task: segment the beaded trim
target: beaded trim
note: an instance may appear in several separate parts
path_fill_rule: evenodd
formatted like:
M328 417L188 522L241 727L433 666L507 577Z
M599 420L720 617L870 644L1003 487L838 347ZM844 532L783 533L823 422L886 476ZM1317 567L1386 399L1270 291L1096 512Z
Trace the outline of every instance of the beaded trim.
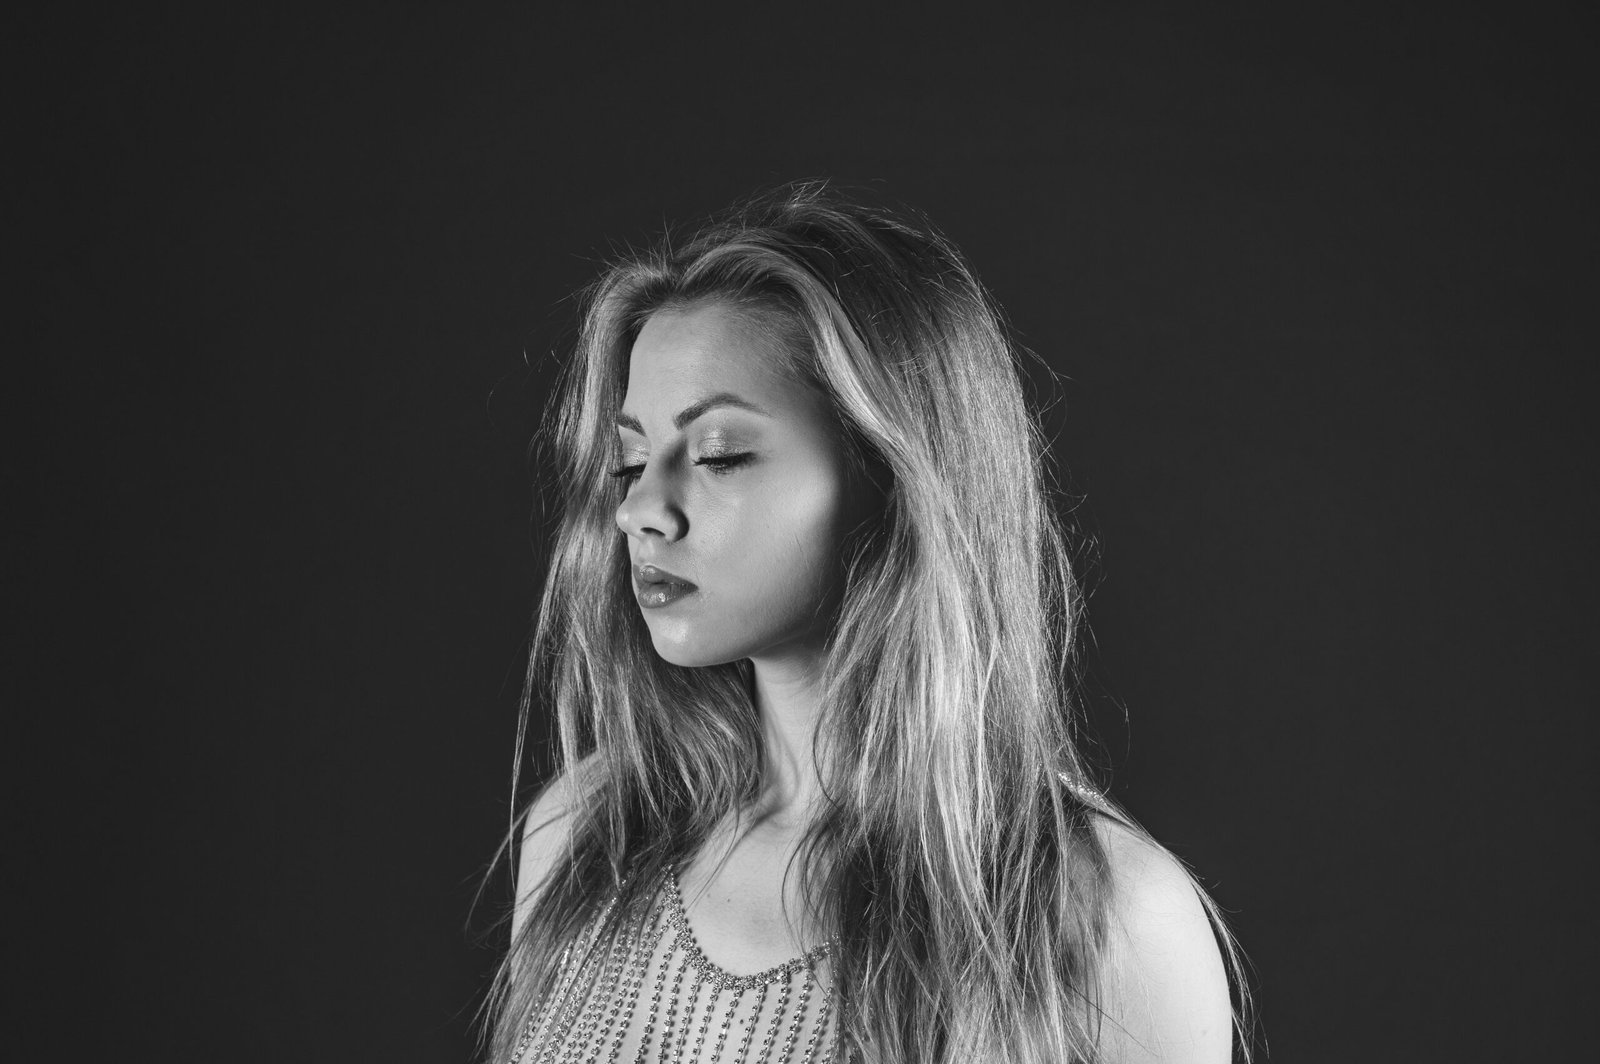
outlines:
M804 1043L802 1064L815 1064L836 1002L836 989L819 981L817 965L839 941L837 935L802 955L753 975L733 975L705 956L693 934L674 867L668 863L656 899L639 914L622 922L615 939L602 943L600 931L621 898L615 893L596 919L563 952L554 990L536 1005L510 1057L510 1064L528 1064L536 1052L536 1064L568 1062L615 1064L637 1009L646 1009L633 1064L641 1064L654 1056L667 1064L687 1064L685 1050L698 1062L725 992L731 992L716 1030L712 1058L719 1060L730 1039L737 1041L737 1063L746 1064L755 1039L761 1035L757 1061L768 1064L776 1050L781 1061L793 1061L814 989L822 992L822 1001ZM834 1060L842 1033L836 1017L824 1060ZM734 1034L735 1017L754 988L753 1011ZM647 1007L639 1000L650 970L656 971ZM778 987L771 1019L763 1019L772 987ZM804 976L790 1010L795 974ZM703 1015L697 1009L704 988L710 988Z
M812 967L831 952L834 940L830 939L802 955L755 974L739 976L727 971L704 955L690 925L680 890L675 867L669 864L665 870L666 915L669 923L679 934L680 945L689 962L706 982L725 990L741 991L761 986L768 986L787 979L798 972Z

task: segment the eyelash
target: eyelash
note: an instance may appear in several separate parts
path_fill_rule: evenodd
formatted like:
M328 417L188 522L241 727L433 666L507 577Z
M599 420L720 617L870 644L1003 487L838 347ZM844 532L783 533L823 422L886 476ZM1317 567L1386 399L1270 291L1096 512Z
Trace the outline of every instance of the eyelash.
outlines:
M726 475L753 458L753 454L749 452L705 457L693 462L697 466L703 466L716 475ZM644 468L643 464L618 467L607 474L612 478L620 480L628 486L641 475Z

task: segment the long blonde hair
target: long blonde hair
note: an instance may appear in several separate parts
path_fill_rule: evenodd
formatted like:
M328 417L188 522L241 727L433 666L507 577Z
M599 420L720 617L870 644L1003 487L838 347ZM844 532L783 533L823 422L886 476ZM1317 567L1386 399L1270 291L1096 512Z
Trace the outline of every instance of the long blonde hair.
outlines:
M815 740L826 796L795 863L814 918L842 933L833 974L848 1011L842 1042L855 1058L888 1062L1093 1060L1098 1034L1097 981L1106 944L1111 872L1091 819L1107 813L1131 824L1093 785L1077 741L1076 640L1082 607L1061 524L1047 494L1047 446L1027 408L1015 350L996 307L955 248L925 221L846 198L817 182L761 194L713 220L679 248L669 241L611 266L588 293L581 334L555 399L549 451L562 509L529 661L514 778L533 700L554 704L563 766L576 772L567 847L513 939L488 1000L493 1059L504 1060L567 947L604 900L620 892L619 915L648 902L667 864L691 856L722 817L746 807L759 792L763 757L747 661L691 670L659 658L631 597L626 545L613 520L624 489L608 477L631 343L647 317L662 308L717 302L743 308L787 337L798 370L830 398L863 472L884 486L883 518L856 535L826 661L824 705ZM1233 944L1206 898L1230 961ZM511 849L526 809L506 837Z

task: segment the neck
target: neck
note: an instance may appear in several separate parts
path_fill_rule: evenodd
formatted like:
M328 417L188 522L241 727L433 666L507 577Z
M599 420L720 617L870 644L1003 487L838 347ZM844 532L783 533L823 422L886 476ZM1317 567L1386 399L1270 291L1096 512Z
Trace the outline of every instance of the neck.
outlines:
M763 814L780 819L805 816L822 789L814 749L815 729L822 707L824 658L820 651L808 651L774 659L751 659L754 667L754 699L761 726L765 770L761 803Z

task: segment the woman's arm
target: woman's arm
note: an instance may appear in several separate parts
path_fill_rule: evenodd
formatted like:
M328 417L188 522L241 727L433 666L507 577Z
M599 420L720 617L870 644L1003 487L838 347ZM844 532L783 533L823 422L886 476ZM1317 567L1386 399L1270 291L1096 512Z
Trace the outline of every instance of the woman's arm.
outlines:
M576 795L575 776L584 768L581 762L576 769L563 772L547 784L534 801L524 820L515 889L512 933L513 937L519 932L529 912L532 902L564 853L570 832L572 804Z
M1102 817L1100 830L1111 864L1114 895L1101 1002L1105 1015L1102 1031L1103 1060L1116 1064L1229 1064L1232 1052L1232 1013L1227 976L1210 920L1187 873L1170 853L1125 827Z

